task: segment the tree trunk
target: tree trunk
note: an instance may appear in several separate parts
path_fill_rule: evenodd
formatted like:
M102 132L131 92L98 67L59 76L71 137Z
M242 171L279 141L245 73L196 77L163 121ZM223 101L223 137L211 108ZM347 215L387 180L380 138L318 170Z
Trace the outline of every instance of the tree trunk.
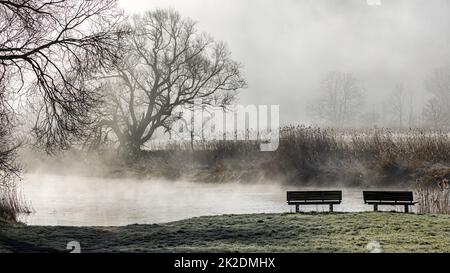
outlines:
M119 150L122 154L128 158L134 158L138 156L140 154L141 150L142 143L139 141L133 139L127 138L121 141L120 140Z

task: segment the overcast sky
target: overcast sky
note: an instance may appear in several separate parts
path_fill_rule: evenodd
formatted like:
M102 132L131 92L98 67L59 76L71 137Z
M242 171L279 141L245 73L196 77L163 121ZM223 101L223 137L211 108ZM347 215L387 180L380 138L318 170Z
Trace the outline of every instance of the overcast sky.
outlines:
M227 43L233 54L233 58L244 65L244 71L249 87L241 92L239 104L279 104L282 123L308 121L306 106L315 97L322 78L330 71L352 72L358 79L368 95L367 110L378 106L379 101L385 99L398 83L403 83L407 89L414 92L416 100L426 99L423 82L432 69L450 65L450 1L446 0L388 0L381 0L381 6L369 6L365 0L191 0L121 0L122 7L128 12L133 13L158 8L174 8L184 15L198 21L198 28Z

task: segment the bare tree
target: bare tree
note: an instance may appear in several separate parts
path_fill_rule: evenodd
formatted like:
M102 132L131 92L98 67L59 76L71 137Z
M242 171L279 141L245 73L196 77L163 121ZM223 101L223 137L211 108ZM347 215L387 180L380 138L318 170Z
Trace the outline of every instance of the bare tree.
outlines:
M40 143L44 143L48 149L57 145L66 146L71 137L79 135L83 132L81 126L88 123L88 110L96 104L97 99L91 91L88 84L88 80L93 73L105 68L118 57L120 36L124 31L117 28L122 13L116 8L116 0L1 0L0 5L0 81L3 87L2 92L27 92L28 98L34 98L41 103L34 132L37 136Z
M322 82L319 92L319 99L313 104L312 109L313 112L320 120L325 122L334 126L341 126L346 125L355 120L360 112L364 97L363 91L359 86L355 77L349 73L335 72L330 72Z
M16 220L16 216L18 212L21 212L21 206L17 203L15 182L17 177L19 176L20 168L16 161L17 152L16 154L19 143L13 140L12 130L13 118L9 115L13 108L9 105L4 91L5 87L4 83L0 82L0 219L12 220Z
M19 172L19 168L17 164L15 164L16 150L18 144L11 141L11 129L10 122L3 108L0 105L0 186L12 176L17 176Z
M207 35L197 31L195 22L189 19L182 18L179 13L172 10L157 10L133 17L132 24L134 30L128 39L127 55L121 62L116 64L114 71L106 75L103 87L105 101L98 127L97 133L104 136L106 132L112 132L120 144L120 148L129 151L136 151L151 138L159 127L169 131L173 122L180 117L176 109L180 106L191 105L199 99L204 105L227 105L233 100L237 89L245 87L246 83L241 74L241 65L231 59L229 51L224 43L215 41Z
M405 103L406 104L404 85L400 84L395 87L395 88L391 95L389 100L391 105L391 111L397 127L402 128L404 124L404 117L406 109Z
M429 124L435 128L448 128L450 124L450 69L441 68L433 71L430 77L425 83L425 88L432 96L426 104L423 113L425 121Z
M15 186L13 176L18 175L19 169L15 160L18 143L12 139L12 130L17 118L17 94L24 96L30 107L37 107L37 120L33 129L39 143L44 144L48 151L58 147L67 147L70 141L83 135L83 127L90 123L88 112L97 103L98 98L89 86L89 80L93 74L106 69L119 57L121 37L126 30L118 28L122 15L116 7L116 0L0 0L0 217L14 218L20 210L14 190Z
M447 111L444 107L442 102L441 102L436 98L432 98L425 104L423 112L423 115L428 126L430 126L435 129L444 128L448 127L448 120Z

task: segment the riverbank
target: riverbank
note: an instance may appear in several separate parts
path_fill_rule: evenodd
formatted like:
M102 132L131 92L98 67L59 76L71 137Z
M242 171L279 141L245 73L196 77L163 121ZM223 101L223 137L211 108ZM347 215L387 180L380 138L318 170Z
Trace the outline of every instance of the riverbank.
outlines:
M178 180L211 183L225 183L230 182L253 183L276 181L280 184L302 186L339 186L364 188L373 187L416 187L418 181L427 180L433 188L444 179L450 180L450 134L416 129L394 132L388 129L354 130L341 130L300 126L296 127L289 126L280 130L279 146L277 150L269 152L261 152L258 142L247 140L225 141L198 141L192 146L187 143L178 141L158 143L151 143L138 153L126 156L118 152L113 145L91 150L73 149L50 156L34 149L24 149L19 157L26 173L47 173L95 177L118 178Z
M68 242L77 240L81 245L81 252L283 252L367 252L368 242L377 241L384 252L450 252L450 215L423 215L396 213L383 213L365 212L363 213L324 213L227 215L198 217L169 223L146 225L133 225L117 227L63 227L15 225L0 223L0 252L53 252L64 251Z

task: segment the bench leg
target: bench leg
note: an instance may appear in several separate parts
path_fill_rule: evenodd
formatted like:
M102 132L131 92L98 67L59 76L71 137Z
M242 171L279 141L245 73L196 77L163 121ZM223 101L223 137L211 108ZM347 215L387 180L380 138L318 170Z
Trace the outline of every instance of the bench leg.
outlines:
M297 205L299 204L295 205L295 212L298 213L299 211L299 205Z
M329 207L330 212L333 212L333 204L330 204Z
M405 205L405 213L409 213L409 205Z
M374 204L374 211L378 211L378 204Z

